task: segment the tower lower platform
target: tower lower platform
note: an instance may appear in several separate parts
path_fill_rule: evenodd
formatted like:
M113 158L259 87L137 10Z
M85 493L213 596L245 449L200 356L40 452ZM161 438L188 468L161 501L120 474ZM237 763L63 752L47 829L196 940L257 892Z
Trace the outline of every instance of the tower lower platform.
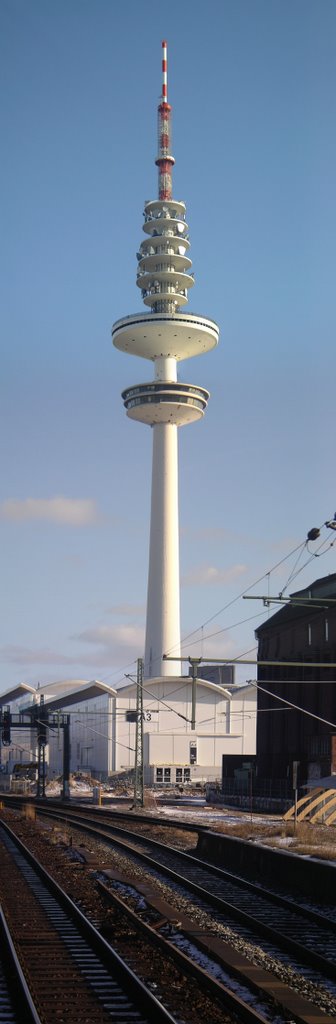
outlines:
M153 426L158 423L169 423L181 426L194 422L203 417L209 397L209 392L205 389L198 386L186 384L175 381L162 381L157 380L128 388L121 394L128 417Z

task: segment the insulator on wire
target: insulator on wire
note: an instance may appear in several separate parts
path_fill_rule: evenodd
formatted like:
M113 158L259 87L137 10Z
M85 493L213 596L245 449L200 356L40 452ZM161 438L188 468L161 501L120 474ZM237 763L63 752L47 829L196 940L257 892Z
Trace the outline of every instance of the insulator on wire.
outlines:
M311 528L307 534L307 538L308 542L309 540L313 541L319 538L320 534L320 530L317 528Z
M336 516L333 520L327 521L325 522L325 526L329 529L335 530L336 532Z

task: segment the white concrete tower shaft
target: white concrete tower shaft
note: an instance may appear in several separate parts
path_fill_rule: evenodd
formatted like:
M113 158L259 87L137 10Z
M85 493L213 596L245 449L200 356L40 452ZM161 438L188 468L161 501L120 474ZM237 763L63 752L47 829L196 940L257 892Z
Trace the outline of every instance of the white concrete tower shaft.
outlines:
M113 345L129 354L141 356L154 363L155 380L127 388L122 395L128 416L153 427L152 486L144 677L149 678L176 675L176 663L163 660L164 653L180 658L180 603L177 427L202 419L209 396L208 391L201 386L182 383L177 380L177 362L208 351L217 345L219 332L216 322L197 315L180 311L188 301L188 290L195 284L191 271L192 261L187 254L190 246L185 215L185 203L172 199L172 171L174 160L171 154L171 110L167 98L167 43L162 42L162 95L158 109L158 199L146 202L143 229L146 237L141 243L138 255L137 284L148 312L121 318L112 327Z
M153 431L152 487L150 541L145 652L145 678L161 675L174 675L179 667L172 662L162 662L162 653L171 652L175 657L180 657L180 596L178 498L178 459L177 426L173 424L157 424Z

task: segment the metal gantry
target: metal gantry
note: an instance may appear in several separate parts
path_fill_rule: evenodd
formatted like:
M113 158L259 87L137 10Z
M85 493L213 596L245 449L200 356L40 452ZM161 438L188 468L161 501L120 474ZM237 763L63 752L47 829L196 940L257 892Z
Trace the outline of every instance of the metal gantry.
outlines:
M9 706L4 710L0 707L0 731L2 743L8 747L11 743L11 730L32 729L37 730L37 797L45 797L46 764L45 757L45 748L48 743L48 730L56 731L62 728L63 732L63 783L62 798L68 800L70 793L70 714L48 712L44 702L44 698L41 694L40 703L32 706L17 714L11 713Z

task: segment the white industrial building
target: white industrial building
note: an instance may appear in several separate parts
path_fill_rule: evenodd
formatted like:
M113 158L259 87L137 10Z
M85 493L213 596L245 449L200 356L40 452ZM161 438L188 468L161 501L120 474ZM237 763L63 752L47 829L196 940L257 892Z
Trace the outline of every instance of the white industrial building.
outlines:
M220 780L223 755L252 756L256 751L256 689L253 683L225 687L201 678L196 679L195 729L191 729L192 707L192 680L190 676L145 680L143 688L143 747L145 784L173 785ZM14 716L33 703L38 705L42 695L47 709L57 719L57 711L70 715L71 772L89 772L94 778L103 779L130 772L135 762L135 721L129 721L129 713L136 711L136 683L128 683L116 691L102 681L66 680L34 688L23 684L0 696L1 707L9 705ZM35 761L37 754L37 738L34 729L21 730L11 730L11 745L2 748L2 764ZM63 736L56 723L49 731L46 758L49 774L61 774L63 761Z
M145 680L143 697L144 719L144 750L145 782L152 784L181 784L191 781L210 781L221 777L222 758L224 754L255 754L256 691L254 686L225 688L199 678L196 683L196 701L195 730L191 730L192 704L192 679L188 676ZM118 691L117 705L116 734L119 763L131 765L135 740L135 725L126 719L126 712L135 707L136 687L128 684Z

